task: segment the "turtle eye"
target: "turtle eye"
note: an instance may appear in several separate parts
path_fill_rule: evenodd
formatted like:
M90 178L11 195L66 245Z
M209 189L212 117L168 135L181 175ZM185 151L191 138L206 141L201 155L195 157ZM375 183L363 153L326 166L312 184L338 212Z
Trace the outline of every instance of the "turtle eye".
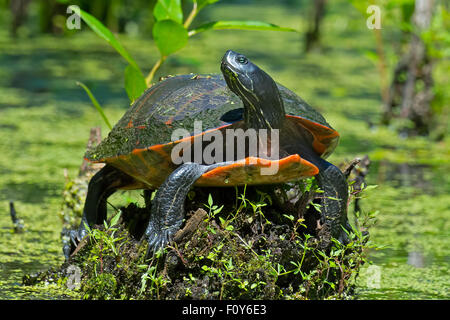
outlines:
M247 64L248 62L247 58L243 56L238 56L236 59L238 63L243 64Z

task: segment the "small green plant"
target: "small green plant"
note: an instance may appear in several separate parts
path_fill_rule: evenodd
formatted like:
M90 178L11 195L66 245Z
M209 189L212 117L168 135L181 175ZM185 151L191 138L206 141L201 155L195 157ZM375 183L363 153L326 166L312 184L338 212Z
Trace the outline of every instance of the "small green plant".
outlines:
M155 254L155 256L151 258L150 264L144 264L137 267L140 269L146 270L141 277L141 285L139 293L141 296L145 294L150 294L150 296L154 296L158 299L160 299L160 289L171 281L169 280L158 272L157 263L165 250L158 250Z
M115 236L118 229L117 225L119 221L121 214L120 210L111 220L109 224L106 220L103 222L104 226L104 230L96 228L90 228L86 223L85 225L90 240L94 242L91 253L88 260L94 263L94 270L96 277L99 273L103 273L103 260L106 256L110 256L117 257L118 255L120 246L124 244L123 239L125 238L122 236ZM99 272L97 271L97 267L98 263L100 266Z
M181 0L158 0L153 9L153 15L156 22L153 26L152 31L153 39L160 53L160 57L154 64L146 77L132 56L122 45L112 32L93 16L83 10L79 10L81 19L99 36L110 44L128 63L124 71L124 86L130 100L132 102L140 96L151 85L156 72L166 60L171 55L175 53L187 45L189 39L197 34L211 30L237 29L244 30L258 30L279 31L298 32L294 29L276 26L277 25L259 21L214 21L203 24L195 28L191 28L191 25L198 13L207 6L218 2L218 0L192 0L192 9L187 17L183 17ZM107 124L110 127L102 109L88 88L84 85L80 84L86 91L97 109L100 113Z

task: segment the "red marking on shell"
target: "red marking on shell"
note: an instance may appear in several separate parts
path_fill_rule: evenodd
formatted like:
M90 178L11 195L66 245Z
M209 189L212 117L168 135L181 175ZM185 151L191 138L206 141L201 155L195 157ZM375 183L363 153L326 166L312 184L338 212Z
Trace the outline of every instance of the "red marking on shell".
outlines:
M318 152L319 154L323 154L327 149L330 145L323 141L328 139L337 138L340 136L338 132L331 128L313 121L306 119L302 117L291 115L286 115L286 119L287 118L293 119L301 123L299 124L310 132L314 138L313 145L314 150Z
M316 175L319 171L315 165L301 158L297 153L278 160L270 160L262 158L250 157L237 161L229 165L216 168L202 175L195 185L202 186L229 186L245 184L265 184L280 183L296 179L300 177L307 177ZM262 175L259 169L273 167L278 168L278 171L273 175Z
M167 125L171 125L175 117L181 113L187 106L201 98L201 97L206 95L216 90L219 87L216 85L214 85L214 88L205 92L203 92L193 95L189 101L188 101L182 105L172 117L167 121L166 122ZM197 78L195 79L200 79L198 78Z
M158 88L154 88L148 92L147 95L142 98L142 100L139 105L135 111L131 116L130 122L132 122L136 114L138 114L139 111L145 103L152 95L157 89Z

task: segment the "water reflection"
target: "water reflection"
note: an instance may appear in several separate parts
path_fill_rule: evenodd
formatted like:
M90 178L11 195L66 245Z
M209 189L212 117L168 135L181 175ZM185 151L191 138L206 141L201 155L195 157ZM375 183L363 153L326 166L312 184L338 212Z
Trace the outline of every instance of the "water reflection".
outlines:
M408 255L407 264L411 265L417 268L421 268L425 267L425 258L422 252L418 251L412 251L408 253Z
M387 181L392 185L400 187L414 187L424 191L426 193L430 193L433 191L433 187L426 177L426 171L431 169L431 167L427 165L421 164L399 163L395 163L384 160L380 162L380 166L378 172L377 183L380 184Z

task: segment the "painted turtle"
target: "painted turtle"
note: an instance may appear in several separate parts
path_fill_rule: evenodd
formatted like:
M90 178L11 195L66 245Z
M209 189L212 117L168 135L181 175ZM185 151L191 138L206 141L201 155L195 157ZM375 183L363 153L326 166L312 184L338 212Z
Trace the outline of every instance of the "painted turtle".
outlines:
M102 223L106 216L106 199L118 189L133 189L158 190L152 203L150 219L144 236L148 241L150 253L168 243L173 235L181 226L184 215L184 201L191 186L231 186L247 184L268 184L281 183L315 175L319 185L324 192L322 203L321 222L328 227L334 237L345 242L346 234L341 227L349 228L346 210L348 194L346 179L338 168L323 159L335 149L340 136L325 120L322 115L291 91L278 84L266 73L251 62L243 55L230 50L222 57L221 68L222 74L204 75L183 75L170 77L152 86L133 104L108 135L96 148L87 152L85 158L93 162L103 162L107 164L90 180L81 225L70 233L74 245L86 235L85 223L89 226ZM234 134L239 130L269 130L278 134L266 139L270 145L278 147L277 158L269 157L269 153L255 155L249 153L249 146L239 155L235 148L226 149L231 140L217 139L218 135ZM195 158L211 147L205 142L214 140L224 149L226 161L206 161L203 157ZM182 129L191 133L172 139L177 129ZM263 174L261 169L273 167L277 169L271 174ZM202 130L195 132L197 120L202 120ZM174 161L174 151L177 147L178 159ZM65 248L66 257L73 248ZM179 162L181 156L188 160Z

